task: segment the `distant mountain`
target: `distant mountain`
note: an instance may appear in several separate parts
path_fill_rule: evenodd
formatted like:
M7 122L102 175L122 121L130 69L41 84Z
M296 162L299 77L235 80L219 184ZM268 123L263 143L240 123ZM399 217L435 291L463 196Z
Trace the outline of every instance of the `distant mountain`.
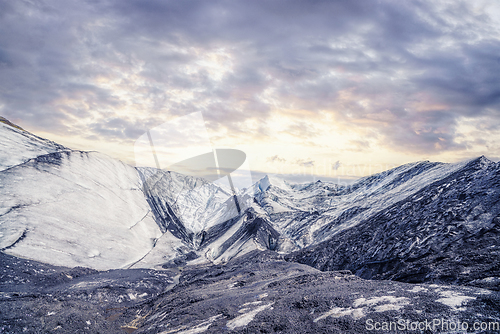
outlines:
M428 282L470 284L496 289L500 287L500 164L490 161L483 156L469 162L443 177L423 187L411 195L394 202L370 217L359 222L356 228L346 229L334 235L328 240L290 255L287 259L310 265L321 270L333 270L348 269L365 278L388 279L410 282Z
M345 230L353 228L358 224L390 206L413 195L422 189L464 167L468 163L449 164L425 162L419 162L406 165L375 175L361 179L352 186L342 186L329 182L319 182L304 184L290 184L278 178L266 176L251 187L238 193L238 200L243 209L241 215L238 215L228 190L207 182L169 172L157 172L149 182L155 185L146 194L155 214L159 219L163 228L169 230L191 248L196 254L216 263L223 263L237 255L241 255L255 249L269 249L284 253L290 253L322 242ZM184 189L183 196L178 195L179 189Z
M71 150L8 125L0 123L0 142L5 148L0 156L4 169L0 174L0 246L3 252L56 265L85 266L98 269L171 267L183 264L223 263L255 250L270 250L287 255L287 260L301 262L322 270L337 270L348 269L365 278L390 279L412 282L449 282L482 286L498 285L500 274L497 260L500 204L499 165L483 157L459 163L415 162L361 179L349 187L329 182L290 184L278 178L266 176L251 187L237 192L238 210L231 190L221 185L198 178L152 168L135 168L98 153Z
M417 162L364 178L348 187L328 182L293 184L268 175L235 195L225 186L202 179L153 168L135 168L99 153L72 150L24 131L4 119L0 120L0 332L127 333L367 333L397 324L403 332L447 332L466 331L478 324L495 332L500 326L500 271L500 165L483 157L456 164Z

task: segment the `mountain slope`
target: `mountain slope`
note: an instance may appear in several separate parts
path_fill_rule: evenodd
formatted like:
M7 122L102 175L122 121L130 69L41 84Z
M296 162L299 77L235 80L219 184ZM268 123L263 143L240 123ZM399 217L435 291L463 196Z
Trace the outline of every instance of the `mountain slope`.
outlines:
M498 182L500 165L482 157L471 161L453 164L426 162L412 163L361 179L349 187L327 182L296 185L267 175L251 187L233 195L231 190L203 179L151 168L134 168L98 153L73 151L2 123L0 127L0 136L12 144L0 156L0 160L10 155L23 162L0 171L0 248L3 252L58 265L76 266L80 265L100 269L132 267L171 267L183 264L224 263L254 250L271 250L288 255L288 260L301 262L322 270L348 269L365 278L383 278L414 282L449 282L482 286L498 285L500 278L497 259L500 186ZM43 152L57 149L62 151L47 154ZM472 256L473 260L465 260L466 253ZM44 153L25 161L30 155Z
M61 145L34 135L26 131L2 117L0 117L0 171L1 171L25 162L32 158L42 155L55 152L66 151L69 149Z
M150 168L135 168L96 152L83 152L66 149L45 155L46 151L63 148L18 129L5 126L0 129L1 136L10 140L8 150L2 151L1 157L16 156L12 151L17 151L17 164L0 171L0 250L5 253L36 260L55 265L80 266L102 269L131 267L138 268L181 263L197 259L197 262L225 261L237 254L243 254L241 250L265 249L270 239L262 234L264 230L276 234L268 222L248 218L248 213L240 217L230 190L202 179ZM226 257L220 257L226 251Z
M210 261L215 263L226 262L230 259L256 249L274 249L280 235L260 209L251 207L254 197L244 193L237 197L241 213L235 203L235 198L229 189L202 179L167 171L139 168L145 194L160 227L162 231L167 231L182 241L183 245L191 251L187 258L173 260L177 263L198 258L197 263ZM164 251L159 244L152 252L152 257Z
M136 169L96 152L63 151L40 156L22 164L0 172L0 248L6 253L57 265L76 266L87 266L98 269L118 268L127 266L140 259L153 247L155 240L162 235L154 220L141 188Z
M22 131L26 131L24 129L17 125L11 122L5 118L1 116L0 117L0 123L2 123L17 129Z
M289 255L288 259L309 265L322 270L348 269L365 278L390 279L408 282L429 282L471 284L498 289L500 281L500 171L500 165L481 157L470 162L455 172L433 183L361 222L357 226L340 232L327 241Z
M319 182L303 185L288 185L282 182L267 178L261 180L254 191L258 205L266 211L270 219L281 233L295 244L296 248L301 248L321 242L344 230L355 226L360 222L374 215L378 212L412 195L430 184L447 176L463 167L466 163L450 164L423 162L419 162L401 166L385 172L361 179L351 186L340 186L327 182Z

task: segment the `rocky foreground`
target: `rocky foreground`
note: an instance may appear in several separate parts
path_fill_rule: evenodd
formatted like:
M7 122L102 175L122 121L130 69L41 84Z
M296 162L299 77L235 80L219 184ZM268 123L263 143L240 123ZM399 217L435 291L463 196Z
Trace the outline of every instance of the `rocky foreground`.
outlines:
M0 332L5 333L252 333L350 333L389 332L385 326L399 326L399 331L424 333L445 332L459 332L467 326L469 332L481 333L480 326L497 326L500 322L500 296L498 292L474 287L419 284L410 284L401 282L364 280L346 271L322 272L305 265L284 261L281 256L271 251L260 252L256 251L222 265L178 267L161 270L130 269L100 272L90 269L56 267L1 254L0 297Z

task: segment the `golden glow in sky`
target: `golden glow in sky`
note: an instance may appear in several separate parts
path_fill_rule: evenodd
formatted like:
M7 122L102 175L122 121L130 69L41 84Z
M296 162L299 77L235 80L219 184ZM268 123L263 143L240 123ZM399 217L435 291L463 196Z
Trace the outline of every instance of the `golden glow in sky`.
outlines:
M13 2L2 9L0 47L0 114L34 133L75 149L96 150L135 165L134 144L147 130L196 112L202 113L212 147L240 149L247 154L249 168L259 174L282 174L295 181L314 178L348 180L378 172L401 164L422 160L453 162L484 155L493 160L500 159L499 135L500 131L500 19L500 4L496 1L465 2L433 1L407 1L301 3L232 1L227 3L158 1L65 2L50 0L44 3ZM174 139L196 137L184 124L168 135L168 155L174 160L196 150L192 141Z

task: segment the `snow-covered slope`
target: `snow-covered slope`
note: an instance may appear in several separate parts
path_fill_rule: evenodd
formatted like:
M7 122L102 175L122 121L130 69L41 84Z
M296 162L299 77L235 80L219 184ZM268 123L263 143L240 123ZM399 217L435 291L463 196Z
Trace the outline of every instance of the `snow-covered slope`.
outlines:
M411 195L389 205L370 217L361 221L353 228L345 229L334 235L328 240L304 249L290 256L291 260L308 264L322 270L348 269L365 278L392 279L410 282L428 282L470 284L499 290L500 277L500 163L495 163L483 157L470 161L454 172L419 190Z
M156 239L162 234L154 220L141 188L137 172L134 168L101 154L92 152L66 151L39 156L25 163L0 172L0 248L6 253L58 265L77 266L87 266L98 269L119 268L129 266L143 257L152 249Z
M290 185L283 181L265 177L257 184L253 190L258 203L267 213L269 218L280 232L295 242L296 246L300 248L326 240L342 230L352 227L383 209L408 197L425 187L451 174L464 167L468 162L453 164L423 162L404 165L388 171L361 179L351 186L344 186L340 187L333 183L319 181L314 183L298 185Z
M81 266L103 269L130 267L153 267L184 255L190 251L181 241L169 232L163 233L144 194L139 172L135 168L96 152L74 151L29 133L2 118L0 125L0 248L3 252L56 265ZM157 244L164 250L159 254L152 251Z
M234 257L255 249L272 249L279 252L287 253L328 240L340 232L350 229L388 207L406 199L426 187L464 168L468 162L453 164L419 162L402 166L379 174L364 178L349 187L327 182L319 182L295 185L275 177L266 176L251 187L237 194L238 202L243 209L240 216L237 212L230 191L206 181L169 172L157 171L153 169L141 170L142 178L148 179L147 196L154 213L163 230L167 230L180 239L197 254L213 262L225 262Z
M456 175L468 174L471 179L469 187L482 184L490 176L476 172L474 179L469 171L471 165L479 161L498 171L499 166L483 158L453 164L437 163L425 161L404 165L385 172L364 178L350 186L341 186L328 182L317 182L306 184L294 185L275 177L266 176L253 186L238 195L239 201L252 214L242 215L242 219L233 221L228 228L220 228L216 233L219 238L206 239L199 249L207 249L205 256L213 261L221 260L226 261L233 257L252 249L272 249L282 253L287 253L319 244L347 231L356 231L358 224L369 221L389 207L398 207L398 203L405 203L419 194L441 186L445 180ZM266 231L265 235L256 233L250 238L247 233L241 233L249 226L269 226L259 231ZM485 208L486 213L494 208ZM421 239L427 236L422 232ZM249 245L248 240L253 240ZM247 236L242 238L236 236Z
M246 223L249 213L244 211L250 207L243 202L238 203L242 213L238 212L235 202L235 197L230 190L222 185L210 182L203 179L151 168L138 168L145 194L158 224L163 232L166 232L182 241L182 246L178 246L185 256L174 261L191 260L196 259L196 263L207 261L218 262L227 260L238 254L242 254L250 250L259 249L255 242L259 228L255 229L253 224L249 229ZM160 243L164 241L162 237L148 259L157 257L165 251ZM192 252L187 254L186 247Z
M59 265L73 266L80 265L101 269L131 267L137 268L208 262L223 263L254 250L271 250L283 253L304 250L304 254L294 257L315 264L308 251L321 252L314 247L330 242L343 247L342 254L350 254L349 240L342 236L378 230L369 223L378 220L391 209L392 224L404 226L416 213L397 214L431 195L436 198L453 190L478 189L473 208L468 204L459 208L454 201L444 201L438 206L425 206L428 217L436 217L450 210L467 210L478 213L487 223L477 228L489 227L495 221L498 203L490 199L500 193L496 181L500 166L484 158L453 164L426 162L411 163L362 179L350 186L342 186L329 182L318 182L296 185L268 175L250 187L234 195L230 189L203 179L151 168L134 168L98 153L74 151L37 137L3 122L0 126L0 137L5 148L0 153L1 168L0 173L0 249L6 253ZM412 245L402 242L395 246L416 247L425 240L433 240L426 229L414 232ZM376 239L369 250L376 254L384 247ZM462 182L449 182L454 178ZM358 265L363 266L363 256ZM441 229L438 236L446 232Z
M187 240L189 234L197 234L213 226L224 222L238 215L236 208L231 205L233 197L230 189L224 187L201 178L183 175L178 173L150 168L138 168L143 186L153 207L158 208L159 218L163 230L167 230L167 226L173 222L180 231L173 231L181 234Z
M68 148L50 141L34 135L9 122L1 116L0 118L0 171L9 168L27 161L40 155L56 152L69 150Z

